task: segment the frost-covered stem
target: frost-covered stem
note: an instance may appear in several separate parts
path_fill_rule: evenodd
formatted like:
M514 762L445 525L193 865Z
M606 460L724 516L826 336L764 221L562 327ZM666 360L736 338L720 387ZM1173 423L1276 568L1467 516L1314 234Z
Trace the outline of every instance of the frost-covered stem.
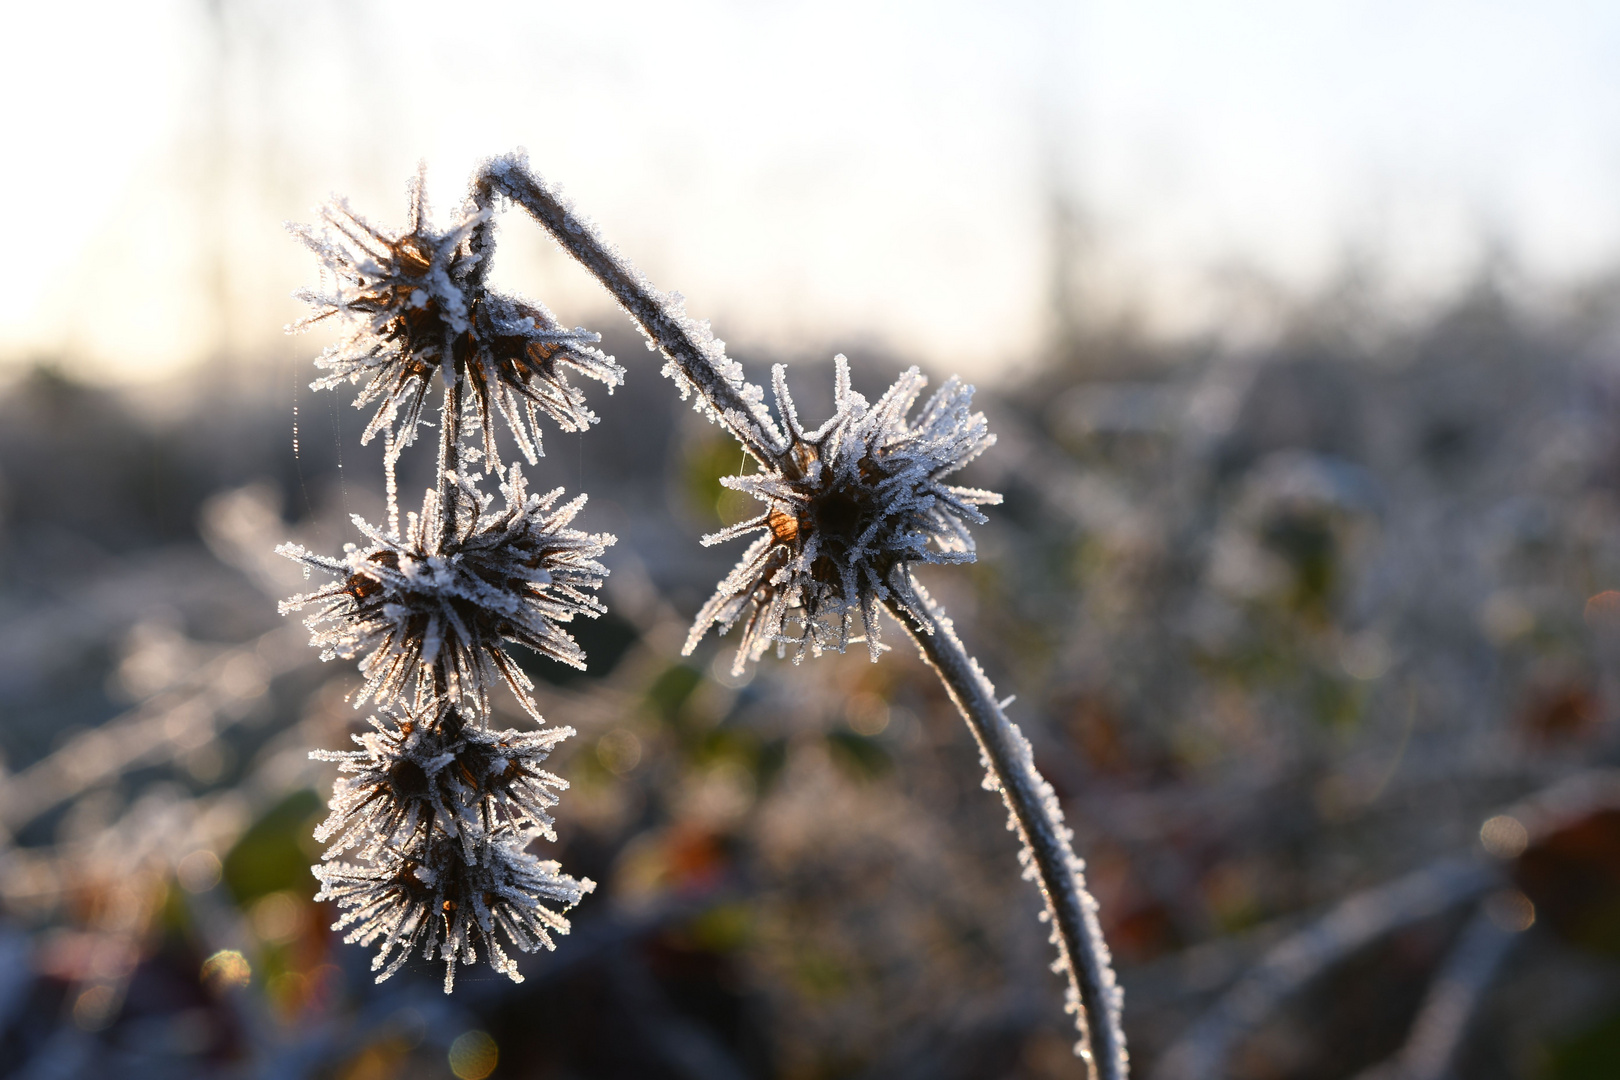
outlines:
M503 194L534 217L568 253L591 272L721 416L734 416L740 421L755 415L756 404L745 399L711 362L708 350L693 334L691 321L682 318L667 298L603 240L590 222L582 219L519 159L509 155L487 161L473 179L473 198L481 208L488 208L495 193ZM487 220L471 236L472 249L486 256L492 243ZM754 440L747 423L728 424L745 442ZM774 448L748 446L761 459Z
M921 604L913 617L891 599L890 607L935 669L973 731L1024 843L1025 872L1040 885L1053 925L1053 940L1059 951L1058 968L1068 973L1070 1003L1094 1080L1125 1080L1127 1070L1118 991L1095 913L1095 902L1084 889L1081 861L1074 855L1055 794L1035 769L1029 744L996 703L993 687L956 637L949 621L914 582L914 596ZM763 407L763 393L748 384L704 326L686 318L677 297L663 295L624 259L516 154L490 159L473 177L472 200L483 216L468 238L468 248L478 261L475 274L482 275L494 247L491 211L496 194L504 195L532 215L562 247L602 283L747 450L763 463L780 459L790 445Z
M392 429L385 430L385 485L389 534L397 540L400 538L397 472L398 451Z
M1025 847L1023 859L1032 866L1054 927L1053 941L1059 952L1058 968L1066 972L1070 983L1070 1001L1095 1080L1124 1080L1128 1072L1128 1058L1120 1019L1121 1003L1108 952L1096 916L1096 903L1085 888L1082 862L1075 856L1055 793L1034 767L1030 744L998 703L993 686L954 632L951 621L921 587L913 584L928 622L923 626L892 600L888 610L907 631L940 679L976 738L995 785L1000 790Z
M450 512L451 500L452 474L459 466L455 435L455 420L460 408L459 382L448 362L443 372L445 384L440 424L436 482L441 519L441 534L439 538L441 546L447 545L454 526Z

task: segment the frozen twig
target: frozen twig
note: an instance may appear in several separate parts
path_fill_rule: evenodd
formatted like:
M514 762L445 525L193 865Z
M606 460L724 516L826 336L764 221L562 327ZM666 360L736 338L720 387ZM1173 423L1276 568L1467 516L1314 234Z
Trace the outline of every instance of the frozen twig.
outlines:
M676 379L684 397L695 389L700 404L713 410L713 417L738 434L750 452L760 459L786 446L786 440L765 408L763 390L747 383L739 364L725 356L724 343L715 338L707 326L686 316L679 294L663 294L598 234L593 223L576 213L559 192L530 170L524 155L517 152L488 160L473 178L473 200L485 208L499 193L528 211L569 254L595 275L673 365L665 371ZM487 217L473 233L474 248L487 264L492 226Z
M1223 995L1166 1053L1155 1074L1157 1080L1215 1080L1226 1075L1225 1063L1240 1039L1267 1018L1282 1002L1345 957L1399 928L1441 913L1480 894L1500 879L1492 867L1476 862L1448 858L1344 900L1314 922L1283 940Z
M1361 1074L1358 1080L1444 1080L1450 1070L1480 1003L1502 964L1522 935L1515 928L1502 925L1500 918L1487 904L1473 916L1432 982L1405 1044L1394 1058Z
M157 697L77 737L0 784L0 826L13 833L43 813L135 767L169 759L208 743L225 727L249 714L242 703L262 691L266 681L306 664L304 651L293 645L301 635L295 630L280 627L219 656L200 669L191 687Z

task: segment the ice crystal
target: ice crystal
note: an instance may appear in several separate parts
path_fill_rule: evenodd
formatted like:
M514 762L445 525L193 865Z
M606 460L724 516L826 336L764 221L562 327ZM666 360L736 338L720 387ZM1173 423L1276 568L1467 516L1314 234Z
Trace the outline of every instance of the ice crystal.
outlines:
M782 452L766 453L754 475L722 479L724 485L751 495L766 505L759 516L703 538L708 545L753 532L760 533L696 618L684 650L690 654L712 624L724 631L743 623L734 672L760 657L771 643L797 645L796 659L829 648L841 651L850 643L857 614L874 660L880 652L877 609L892 600L924 626L930 625L908 577L911 563L970 563L975 557L969 526L986 520L976 507L1000 502L999 494L942 482L993 444L982 413L970 412L972 388L952 377L913 420L906 417L927 381L915 367L903 373L877 403L871 405L851 388L847 360L836 357L835 413L816 431L804 431L789 394L782 365L773 368L773 382L778 409L791 436Z
M322 886L315 899L335 901L344 912L332 929L349 931L343 941L368 946L380 942L372 967L379 983L394 974L419 946L424 959L442 959L446 966L445 993L453 989L456 964L476 963L480 950L494 969L521 983L522 977L500 941L501 937L523 952L554 948L552 933L567 934L570 924L563 914L596 887L594 882L562 874L557 862L541 860L523 850L534 834L505 827L476 838L473 860L463 858L461 843L436 832L427 843L409 853L385 846L365 863L325 863L313 869Z
M351 325L350 333L315 362L328 373L313 384L318 390L362 382L355 407L378 404L361 441L388 431L396 451L413 442L435 371L457 390L440 417L456 440L469 419L482 430L485 453L495 462L494 414L503 416L525 456L532 464L542 451L538 415L545 412L563 431L580 431L596 421L580 389L568 383L568 369L613 387L622 381L623 369L594 346L601 336L580 328L567 331L543 305L505 296L485 287L486 259L468 241L491 211L468 207L442 232L429 226L420 175L411 187L409 228L395 235L369 224L340 199L321 209L322 228L291 226L334 278L332 292L305 290L297 294L318 310L297 329L336 315Z
M372 697L381 702L436 696L455 703L468 695L478 713L489 714L488 688L499 678L538 720L530 679L505 651L504 643L517 644L583 670L585 654L561 626L579 615L596 617L606 609L588 590L598 590L609 571L597 560L616 538L568 527L586 501L584 494L559 505L562 488L541 496L528 493L520 466L513 466L501 486L506 509L495 512L492 497L478 490L474 477L449 473L445 497L428 490L421 513L411 512L403 536L380 530L356 516L353 521L370 542L367 546L346 545L342 558L321 556L292 543L279 546L278 553L335 577L326 587L283 601L282 612L314 606L306 621L324 659L358 657L365 682L356 705Z
M369 859L386 846L408 851L425 842L435 827L463 842L463 858L473 860L475 839L503 824L555 838L549 811L568 782L539 768L556 745L574 733L564 726L535 732L495 731L468 722L460 710L444 701L431 701L420 709L382 710L368 720L373 730L351 736L359 751L312 751L313 759L338 762L342 773L334 788L329 816L315 831L315 839L329 844L325 860L352 849Z

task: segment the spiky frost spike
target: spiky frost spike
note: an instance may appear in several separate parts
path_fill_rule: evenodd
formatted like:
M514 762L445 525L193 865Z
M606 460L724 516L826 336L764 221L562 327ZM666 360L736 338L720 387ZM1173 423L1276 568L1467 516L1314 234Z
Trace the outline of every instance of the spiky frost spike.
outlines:
M351 737L361 749L353 751L312 751L311 759L338 762L341 775L334 788L328 818L315 830L315 838L329 845L323 857L327 861L350 849L369 859L388 846L407 853L419 849L434 829L462 840L464 859L473 860L475 838L504 825L555 839L550 812L568 782L539 767L556 745L574 733L566 726L534 732L493 731L468 722L460 710L443 701L430 701L421 709L383 710L368 719L372 730Z
M915 367L905 371L874 406L852 389L847 359L836 358L835 414L817 430L805 431L787 388L783 365L772 369L778 411L791 437L782 452L764 455L754 475L723 478L724 486L748 493L766 505L762 515L703 538L706 546L753 532L760 533L699 614L684 649L690 655L710 626L743 625L733 670L738 673L772 644L796 646L795 660L824 649L845 650L858 617L873 659L881 653L877 612L886 599L926 621L910 584L910 564L971 562L976 557L969 525L986 521L977 507L1001 502L999 494L943 483L995 442L981 413L970 412L972 388L952 377L912 421L906 418L927 381Z
M524 952L555 948L552 935L570 931L565 913L596 887L593 881L561 874L558 862L541 860L523 850L534 834L503 827L476 840L474 860L465 860L455 839L436 833L419 850L409 853L383 847L367 863L324 863L312 869L322 885L315 899L335 901L344 912L332 929L347 930L344 942L369 946L380 942L372 967L381 983L399 970L419 946L422 957L446 963L445 992L453 990L456 965L476 963L481 952L494 969L521 983L515 960L503 948L502 939Z
M304 290L295 295L316 307L316 313L294 325L295 331L336 315L351 326L349 334L315 361L327 374L312 384L317 389L336 388L346 382L363 384L354 402L356 408L378 405L361 439L367 443L381 431L392 434L394 454L413 442L435 371L446 384L466 379L465 413L440 417L457 439L468 422L481 430L485 454L496 463L495 415L502 416L531 464L542 452L538 416L544 412L564 431L577 433L596 421L580 389L568 383L569 370L613 387L622 382L624 370L594 346L601 336L578 327L567 331L543 305L502 295L485 287L486 252L474 251L470 239L492 210L465 207L444 231L429 226L421 174L410 188L409 227L394 235L370 224L339 199L320 209L321 226L288 225L332 274L332 291Z
M530 680L503 648L511 642L583 670L585 654L562 626L578 615L596 618L606 609L592 594L609 573L598 559L617 538L568 527L586 501L584 494L561 504L562 488L541 496L528 492L520 466L512 466L501 486L506 508L497 512L472 476L448 473L445 499L428 490L420 513L410 513L401 537L379 530L357 516L352 520L370 542L367 546L346 545L342 558L323 557L293 543L279 546L278 553L336 578L327 586L282 602L282 613L313 606L306 622L324 659L358 657L365 682L355 704L441 698L455 704L468 697L477 713L488 716L490 685L503 681L538 721Z

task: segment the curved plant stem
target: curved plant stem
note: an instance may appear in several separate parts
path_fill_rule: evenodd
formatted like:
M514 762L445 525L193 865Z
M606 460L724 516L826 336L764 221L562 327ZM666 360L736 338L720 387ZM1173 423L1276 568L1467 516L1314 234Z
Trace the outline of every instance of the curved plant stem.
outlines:
M976 738L989 773L985 785L999 790L1024 845L1020 857L1027 877L1038 882L1053 928L1052 941L1060 953L1056 968L1069 978L1069 1008L1073 1012L1095 1080L1125 1080L1128 1058L1120 1020L1121 996L1096 916L1097 904L1085 888L1082 861L1072 852L1070 831L1052 788L1034 767L1030 744L996 700L994 687L954 632L952 622L914 579L912 584L929 620L921 626L899 606L891 603L888 611L907 631L939 678Z
M993 686L956 636L950 622L919 585L912 583L929 619L921 626L891 604L891 609L940 678L977 739L991 775L987 783L1001 791L1022 840L1025 875L1037 882L1045 899L1059 956L1057 968L1069 977L1069 1001L1094 1080L1126 1080L1127 1056L1120 1020L1120 997L1096 916L1096 904L1084 887L1081 861L1072 853L1071 836L1053 791L1034 767L1029 743L996 702ZM606 287L743 445L763 462L780 449L770 444L781 437L761 403L706 328L684 315L675 299L661 293L600 237L593 225L575 213L550 186L533 174L519 154L488 160L474 176L472 195L477 204L487 209L498 192L522 207ZM472 249L487 262L494 241L489 218L471 236Z
M451 377L445 380L443 402L441 410L436 483L441 518L439 544L446 547L456 527L451 508L452 474L461 467L456 439L456 423L461 406L461 380L453 378L453 370L446 368Z
M496 193L506 196L536 219L569 254L595 276L751 452L761 459L771 453L769 417L762 413L761 398L746 397L740 368L726 359L719 343L700 325L679 311L679 298L662 294L598 234L592 222L575 213L556 191L534 174L520 155L507 155L486 161L472 179L472 198L487 209ZM486 264L493 244L491 220L487 218L473 233L470 243Z

